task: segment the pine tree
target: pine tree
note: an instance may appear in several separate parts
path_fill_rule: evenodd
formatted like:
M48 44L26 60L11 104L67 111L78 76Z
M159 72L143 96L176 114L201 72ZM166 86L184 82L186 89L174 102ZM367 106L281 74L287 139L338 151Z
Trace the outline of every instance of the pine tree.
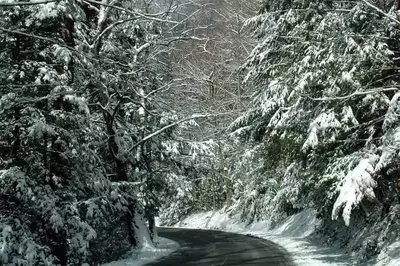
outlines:
M262 150L255 148L252 157L262 156L263 160L258 163L263 177L245 190L259 191L261 181L272 191L262 193L263 200L258 196L252 209L262 213L267 210L269 216L279 219L301 208L315 207L328 224L330 219L342 216L346 225L351 225L351 213L356 212L355 223L360 222L360 215L369 216L376 212L370 209L381 208L381 217L386 217L398 200L398 190L391 189L396 181L393 173L397 170L396 157L398 147L396 139L397 119L392 113L397 103L398 88L398 44L394 41L398 36L398 21L396 8L385 1L358 1L348 2L326 1L267 1L260 13L246 23L259 40L246 65L246 82L258 88L251 107L230 126L235 135L253 140ZM370 219L372 226L379 226L380 217ZM235 170L241 174L246 171L247 163ZM252 194L247 194L242 200L254 202ZM245 215L247 209L240 209ZM261 175L254 175L255 180Z
M65 1L25 2L10 2L0 3L0 15L5 18L0 23L1 68L0 129L0 225L2 249L0 253L0 263L7 265L75 265L85 263L95 264L116 259L134 246L141 247L143 240L152 242L143 217L147 218L152 231L154 226L154 217L160 204L155 198L163 189L163 176L158 176L159 168L170 161L162 158L166 153L160 143L170 138L175 125L181 124L175 119L165 119L164 110L158 104L161 100L157 92L165 83L166 71L156 63L163 36L160 28L179 23L169 19L171 5L153 5L143 1L99 2L90 0L85 2Z

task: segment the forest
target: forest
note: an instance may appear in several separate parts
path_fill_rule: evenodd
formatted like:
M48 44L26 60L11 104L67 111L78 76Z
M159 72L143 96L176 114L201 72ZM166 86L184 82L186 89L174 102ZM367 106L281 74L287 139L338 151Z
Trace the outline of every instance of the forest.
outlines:
M371 260L400 238L400 85L400 1L394 0L40 0L0 0L0 265L97 265L118 259L134 247L140 247L145 239L152 240L157 235L155 216L165 225L175 224L191 213L212 210L222 210L248 224L267 219L275 224L305 209L314 209L321 223L316 232L326 245L338 245L341 249L351 251L359 263Z

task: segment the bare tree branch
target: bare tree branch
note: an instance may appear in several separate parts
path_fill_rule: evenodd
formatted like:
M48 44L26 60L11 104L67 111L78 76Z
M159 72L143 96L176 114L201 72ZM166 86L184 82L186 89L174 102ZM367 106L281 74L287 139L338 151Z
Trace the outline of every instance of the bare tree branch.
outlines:
M163 19L158 18L157 16L161 15L159 14L145 14L135 11L134 11L121 7L110 4L108 4L101 2L93 0L87 0L85 1L94 4L96 4L112 8L122 11L124 11L130 14L132 14L141 17L145 19L161 22L175 24L179 24L180 22Z
M206 41L209 39L207 38L202 38L194 36L177 36L179 37L174 37L169 39L168 41L162 42L161 41L160 45L167 46L171 45L173 42L182 41L194 40L197 41Z
M114 23L110 25L106 28L100 33L98 34L96 38L93 42L91 46L92 48L96 46L101 39L106 33L110 31L115 27L124 23L135 20L138 18L136 17L134 18L132 18L124 20L117 21Z
M172 123L148 135L141 140L139 141L135 144L129 149L129 152L131 152L140 145L154 137L160 134L166 130L177 125L190 120L201 118L206 118L216 116L226 115L226 113L222 113L220 114L206 114L194 115L190 117L187 117L178 121Z

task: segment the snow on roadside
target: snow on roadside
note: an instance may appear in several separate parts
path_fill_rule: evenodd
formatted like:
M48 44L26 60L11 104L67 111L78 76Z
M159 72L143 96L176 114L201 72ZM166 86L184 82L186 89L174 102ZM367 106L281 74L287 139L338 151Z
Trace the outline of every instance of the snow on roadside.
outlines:
M143 248L139 250L135 250L130 254L129 258L104 264L101 266L140 266L145 265L151 262L153 262L174 252L179 248L179 244L171 240L162 237L158 237L155 241L155 247L149 246L150 245L143 246Z
M400 251L399 253L400 247L400 237L398 237L397 241L388 246L389 247L384 248L383 252L378 256L376 266L399 266L400 264Z
M272 228L270 222L257 222L247 226L243 223L238 222L226 213L218 211L214 211L196 214L190 216L174 226L175 227L209 229L214 229L243 234L248 234L270 240L280 245L289 251L293 258L297 266L334 266L355 265L352 261L350 256L343 254L338 251L331 248L325 248L314 245L307 239L314 231L319 222L315 215L315 211L311 210L306 210L290 217L278 227Z

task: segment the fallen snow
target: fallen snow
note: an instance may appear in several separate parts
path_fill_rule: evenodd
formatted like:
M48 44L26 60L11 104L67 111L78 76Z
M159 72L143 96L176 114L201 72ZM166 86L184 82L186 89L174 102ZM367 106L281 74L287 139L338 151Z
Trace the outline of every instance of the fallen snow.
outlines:
M395 242L384 249L384 250L378 257L376 266L399 266L400 264L400 251L399 253L400 247L400 240L396 242Z
M243 234L248 234L270 240L274 242L288 250L292 256L297 266L329 266L356 265L352 261L350 255L343 254L338 251L331 248L325 248L312 243L306 238L313 233L319 222L313 210L306 210L289 218L279 226L273 228L269 222L257 222L247 226L243 223L237 222L236 218L231 218L227 213L220 211L214 211L196 214L190 216L174 226L175 227L207 229L214 229ZM389 264L392 266L400 264Z
M141 249L132 251L132 254L130 254L129 258L104 264L101 266L127 266L125 265L134 266L140 266L145 265L151 262L153 262L174 252L179 248L179 244L171 240L164 238L158 237L155 241L155 247L145 246Z

